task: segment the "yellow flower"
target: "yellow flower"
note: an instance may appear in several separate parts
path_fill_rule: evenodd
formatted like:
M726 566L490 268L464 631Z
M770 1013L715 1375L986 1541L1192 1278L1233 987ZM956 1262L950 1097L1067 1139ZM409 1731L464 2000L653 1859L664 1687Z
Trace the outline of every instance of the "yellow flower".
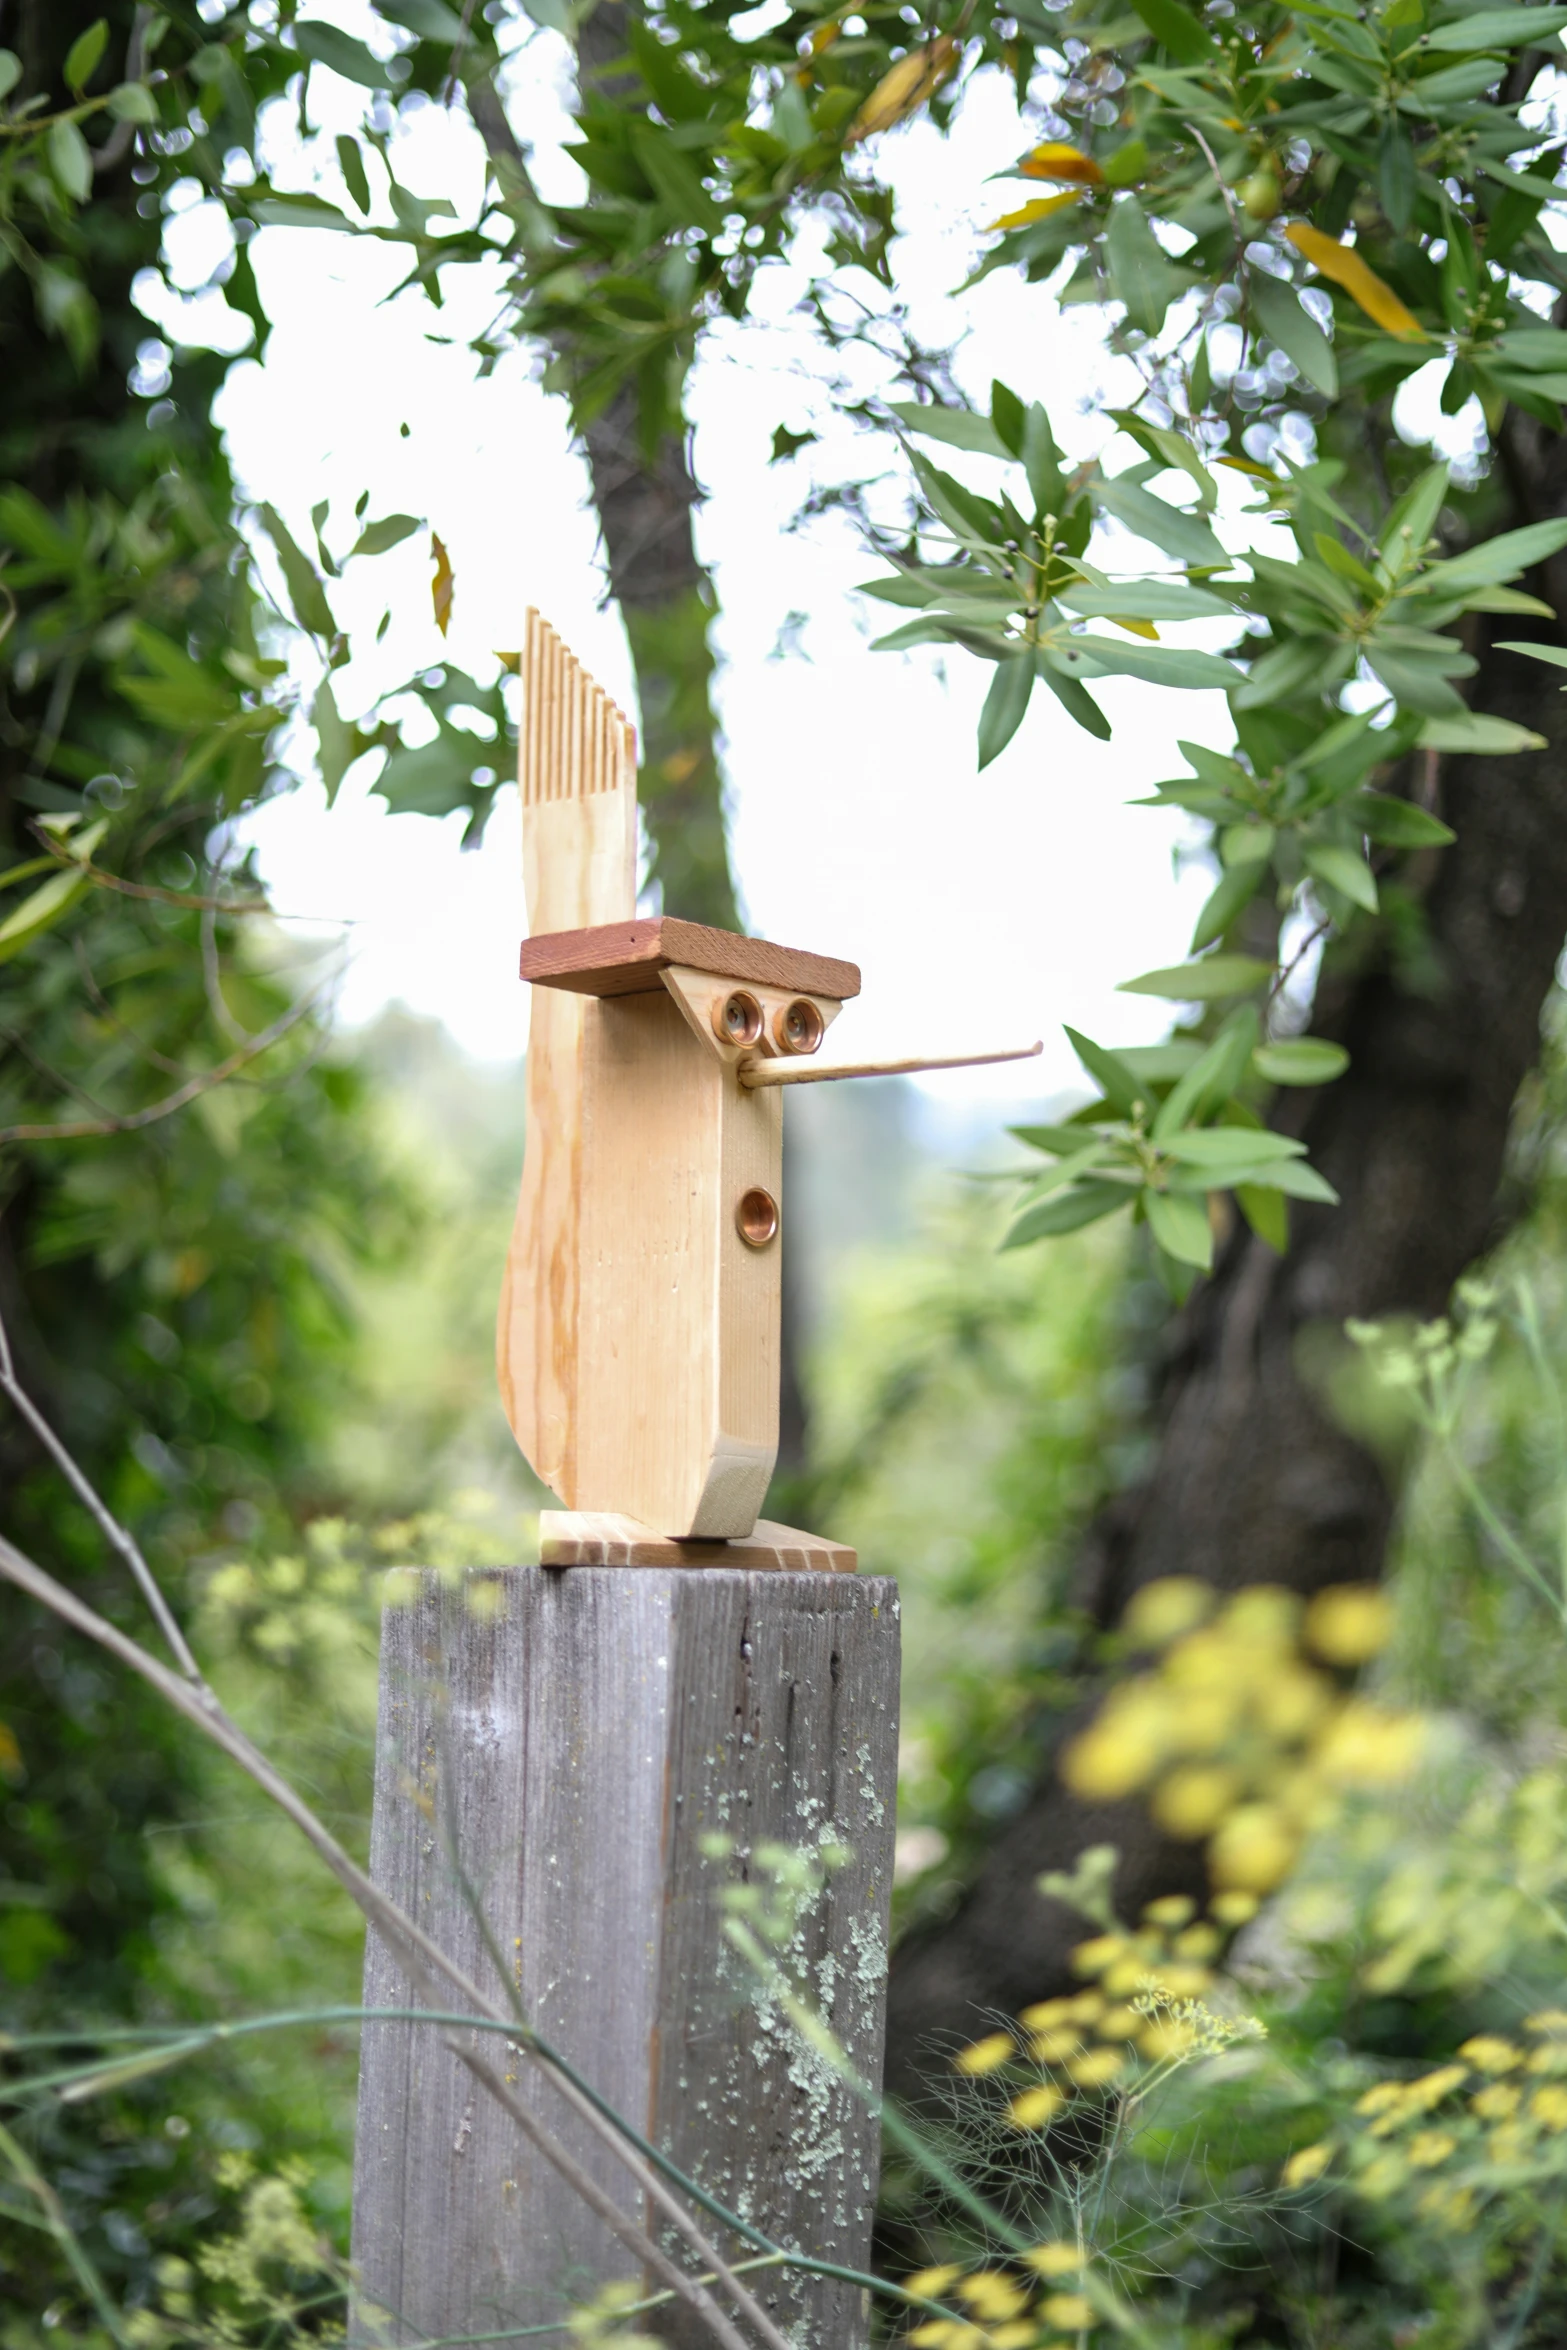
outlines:
M1105 2011L1106 2002L1098 1991L1086 1991L1077 1995L1070 2001L1068 2011L1070 2018L1080 2024L1094 2024Z
M1535 2074L1559 2074L1567 2072L1567 2044L1547 2042L1534 2050L1528 2060L1528 2069Z
M1136 1992L1146 1979L1149 1971L1149 1961L1141 1955L1131 1954L1108 1967L1102 1978L1103 1991L1113 2000L1119 2001Z
M1138 2035L1137 2044L1142 2055L1151 2062L1160 2062L1186 2055L1195 2044L1196 2034L1193 2024L1170 2017L1150 2021Z
M1070 2064L1068 2070L1073 2081L1081 2089L1088 2091L1108 2086L1124 2071L1125 2060L1120 2051L1105 2046L1091 2050Z
M1493 2074L1501 2074L1516 2068L1521 2061L1521 2053L1513 2044L1497 2035L1480 2034L1474 2037L1460 2047L1458 2054L1478 2069Z
M1559 2009L1546 2009L1527 2018L1527 2029L1538 2033L1567 2034L1567 2011Z
M1043 2306L1043 2314L1048 2323L1065 2332L1081 2331L1095 2325L1095 2310L1086 2297L1079 2294L1057 2294L1046 2297Z
M1466 2066L1450 2064L1418 2078L1407 2085L1405 2095L1411 2106L1427 2112L1467 2078Z
M1204 1964L1215 1958L1222 1947L1223 1937L1215 1927L1205 1922L1198 1922L1177 1935L1171 1945L1172 1954L1178 1959Z
M1075 1972L1089 1976L1098 1975L1127 1949L1125 1937L1114 1934L1105 1934L1075 1946L1071 1954L1072 1965Z
M952 2263L922 2269L904 2280L904 2290L924 2298L940 2299L963 2272L961 2264Z
M1179 1963L1165 1965L1154 1971L1160 1988L1172 1998L1180 2000L1200 1998L1213 1985L1213 1976L1210 1970L1196 1965Z
M1109 2041L1125 2041L1135 2037L1144 2020L1133 2007L1121 2006L1109 2010L1100 2018L1097 2027L1100 2037Z
M1028 2350L1041 2339L1032 2321L1023 2320L991 2327L986 2337L991 2350Z
M1047 2001L1033 2004L1021 2011L1018 2020L1030 2032L1045 2032L1055 2027L1070 2015L1073 2005L1072 1998L1059 1997Z
M1331 2162L1334 2150L1330 2142L1323 2141L1305 2147L1293 2154L1285 2164L1282 2174L1282 2184L1287 2189L1293 2189L1312 2183L1324 2173Z
M1236 1930L1250 1922L1261 1905L1256 1893L1240 1888L1231 1888L1217 1893L1209 1903L1210 1916L1222 1927L1229 1930Z
M1083 2044L1082 2033L1075 2027L1069 2027L1035 2036L1029 2043L1028 2054L1034 2062L1044 2065L1058 2064L1079 2051Z
M1530 2100L1530 2111L1544 2126L1552 2130L1567 2130L1567 2089L1559 2085L1551 2085L1535 2090Z
M1491 2082L1470 2099L1471 2109L1479 2119L1490 2121L1505 2121L1517 2111L1521 2097L1520 2089L1505 2083Z
M988 2035L958 2052L952 2059L954 2069L968 2076L984 2076L999 2069L1011 2060L1017 2052L1011 2034L999 2031Z
M1432 2168L1443 2162L1453 2152L1457 2142L1450 2134L1439 2130L1429 2129L1417 2132L1410 2141L1406 2150L1408 2162L1418 2168Z
M1142 1914L1145 1924L1160 1930L1176 1931L1188 1925L1195 1915L1196 1905L1189 1896L1172 1895L1157 1899L1146 1906Z
M1491 2132L1488 2143L1492 2160L1503 2166L1511 2166L1522 2162L1528 2157L1529 2141L1526 2131L1516 2122L1503 2124Z
M1366 1662L1384 1649L1393 1629L1393 1608L1386 1592L1374 1585L1345 1584L1327 1587L1316 1595L1306 1610L1305 1643L1330 1664L1348 1667Z
M1098 1719L1065 1749L1060 1769L1069 1788L1087 1801L1116 1801L1143 1788L1163 1758L1171 1712L1163 1696L1146 1680L1132 1682L1108 1702Z
M1374 2115L1399 2106L1403 2103L1405 2093L1403 2084L1392 2080L1384 2080L1373 2085L1357 2102L1354 2110L1361 2115Z
M1149 1807L1157 1824L1179 1840L1194 1840L1211 1834L1237 1802L1243 1788L1237 1773L1218 1765L1189 1764L1172 1771L1154 1788Z
M1323 1676L1300 1664L1285 1664L1267 1674L1253 1692L1253 1711L1260 1725L1276 1740L1298 1741L1317 1725L1333 1702L1333 1690Z
M1426 1737L1425 1725L1417 1715L1392 1711L1355 1698L1344 1705L1317 1749L1317 1761L1324 1775L1340 1786L1377 1787L1394 1784L1408 1778L1418 1763Z
M982 2344L984 2337L979 2328L953 2320L936 2319L926 2321L909 2334L908 2340L922 2350L964 2350Z
M1470 2189L1446 2184L1437 2184L1426 2189L1419 2199L1418 2207L1425 2217L1456 2232L1465 2232L1472 2225L1475 2209L1474 2195Z
M1301 1603L1297 1595L1277 1586L1255 1585L1235 1594L1225 1610L1222 1620L1225 1632L1250 1646L1260 1645L1275 1648L1293 1647L1301 1615Z
M1259 1894L1273 1890L1293 1868L1298 1848L1298 1833L1279 1807L1260 1802L1240 1805L1225 1820L1208 1847L1210 1870L1220 1886Z
M1122 1630L1137 1647L1152 1648L1163 1647L1204 1620L1211 1611L1216 1595L1212 1586L1192 1577L1167 1577L1150 1582L1134 1594L1122 1617Z
M1374 2199L1381 2200L1396 2192L1405 2182L1407 2175L1407 2166L1399 2156L1388 2151L1376 2157L1359 2176L1358 2184L1362 2193Z
M979 2270L966 2277L954 2287L955 2294L969 2305L978 2317L987 2321L1013 2319L1026 2307L1028 2295L1016 2280L1001 2271Z
M1065 2093L1055 2085L1045 2084L1022 2092L1011 2100L1007 2110L1009 2120L1018 2128L1031 2130L1045 2127L1060 2110L1065 2102Z
M1083 2255L1075 2244L1062 2240L1049 2240L1022 2254L1023 2263L1042 2276L1048 2278L1057 2278L1078 2272L1083 2264Z

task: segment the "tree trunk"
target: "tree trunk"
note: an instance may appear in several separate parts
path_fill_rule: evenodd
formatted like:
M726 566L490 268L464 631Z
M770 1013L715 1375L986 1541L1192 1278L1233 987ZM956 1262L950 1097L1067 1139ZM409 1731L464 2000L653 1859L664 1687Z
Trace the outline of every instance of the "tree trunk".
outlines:
M1445 758L1437 780L1457 845L1428 857L1429 983L1398 976L1385 949L1374 962L1325 970L1312 1029L1343 1042L1353 1056L1346 1076L1322 1092L1284 1096L1275 1122L1301 1137L1343 1201L1337 1209L1295 1206L1291 1248L1281 1260L1241 1227L1176 1324L1160 1396L1161 1444L1147 1482L1113 1502L1089 1532L1079 1570L1079 1601L1096 1624L1113 1625L1136 1589L1162 1576L1195 1575L1224 1588L1267 1582L1302 1593L1380 1575L1397 1499L1375 1459L1328 1416L1311 1381L1309 1336L1336 1333L1348 1317L1440 1314L1456 1279L1500 1234L1499 1195L1514 1097L1539 1054L1540 1021L1567 929L1567 764L1557 748L1508 758ZM1139 1803L1094 1807L1068 1793L1050 1769L1024 1810L997 1837L959 1909L905 1943L894 1964L889 2015L889 2085L915 2093L937 2037L972 2037L978 2012L1012 2010L1070 1986L1069 1950L1088 1930L1078 1915L1036 1893L1036 1879L1097 1842L1118 1846L1117 1907L1130 1920L1161 1893L1206 1890L1201 1848L1164 1837ZM1491 647L1516 629L1492 620L1480 640L1475 706L1559 738L1562 709L1549 671ZM1564 511L1567 467L1561 444L1513 418L1503 456L1517 510L1502 528ZM1567 562L1529 585L1567 612ZM1081 1723L1086 1708L1043 1728L1052 1754Z

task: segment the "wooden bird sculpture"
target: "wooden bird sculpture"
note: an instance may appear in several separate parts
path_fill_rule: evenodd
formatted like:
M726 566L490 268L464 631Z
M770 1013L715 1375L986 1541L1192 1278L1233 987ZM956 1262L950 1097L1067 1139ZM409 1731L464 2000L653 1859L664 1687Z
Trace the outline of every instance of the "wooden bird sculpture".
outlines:
M666 917L636 918L636 744L632 727L538 614L529 611L521 667L520 783L527 927L520 968L534 990L527 1069L523 1180L498 1313L498 1376L508 1418L525 1457L567 1507L541 1520L545 1565L714 1563L852 1568L852 1550L757 1520L777 1456L781 1313L782 1087L801 1079L950 1064L912 1062L825 1069L807 1065L861 977L855 964Z

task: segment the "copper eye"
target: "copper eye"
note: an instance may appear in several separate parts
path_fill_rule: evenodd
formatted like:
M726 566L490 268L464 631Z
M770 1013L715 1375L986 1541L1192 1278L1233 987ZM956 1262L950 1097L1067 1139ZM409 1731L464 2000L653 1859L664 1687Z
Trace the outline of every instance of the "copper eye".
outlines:
M817 1051L825 1034L825 1021L816 1006L807 999L801 998L792 1001L775 1015L773 1027L774 1040L782 1053L793 1055L811 1054Z
M756 1045L761 1039L765 1027L761 1005L753 995L743 990L736 990L713 1007L712 1020L715 1031L721 1041L732 1046L747 1047Z
M768 1190L754 1186L742 1195L736 1206L736 1227L743 1241L752 1249L761 1249L773 1241L779 1230L780 1217L777 1203Z

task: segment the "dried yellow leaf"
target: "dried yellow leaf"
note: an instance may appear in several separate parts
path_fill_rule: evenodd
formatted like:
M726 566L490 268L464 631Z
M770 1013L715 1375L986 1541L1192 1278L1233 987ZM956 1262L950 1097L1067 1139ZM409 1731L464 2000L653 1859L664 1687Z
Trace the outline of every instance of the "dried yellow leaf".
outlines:
M432 580L432 602L436 625L443 638L448 634L454 590L454 574L447 549L440 536L432 531L432 548L434 560L434 572Z
M1050 142L1038 146L1022 159L1018 169L1022 176L1073 183L1079 186L1101 186L1104 182L1104 175L1096 160L1070 144Z
M1424 329L1392 289L1362 260L1357 252L1307 223L1299 221L1289 223L1285 233L1292 245L1325 276L1339 284L1371 319L1388 334L1400 339L1427 339Z
M890 68L852 120L844 141L846 148L901 122L927 102L957 68L962 45L952 35L942 35L910 51Z
M990 232L1013 230L1027 226L1081 200L1081 190L1068 189L1049 196L1031 200L1019 208L992 221L988 226Z

